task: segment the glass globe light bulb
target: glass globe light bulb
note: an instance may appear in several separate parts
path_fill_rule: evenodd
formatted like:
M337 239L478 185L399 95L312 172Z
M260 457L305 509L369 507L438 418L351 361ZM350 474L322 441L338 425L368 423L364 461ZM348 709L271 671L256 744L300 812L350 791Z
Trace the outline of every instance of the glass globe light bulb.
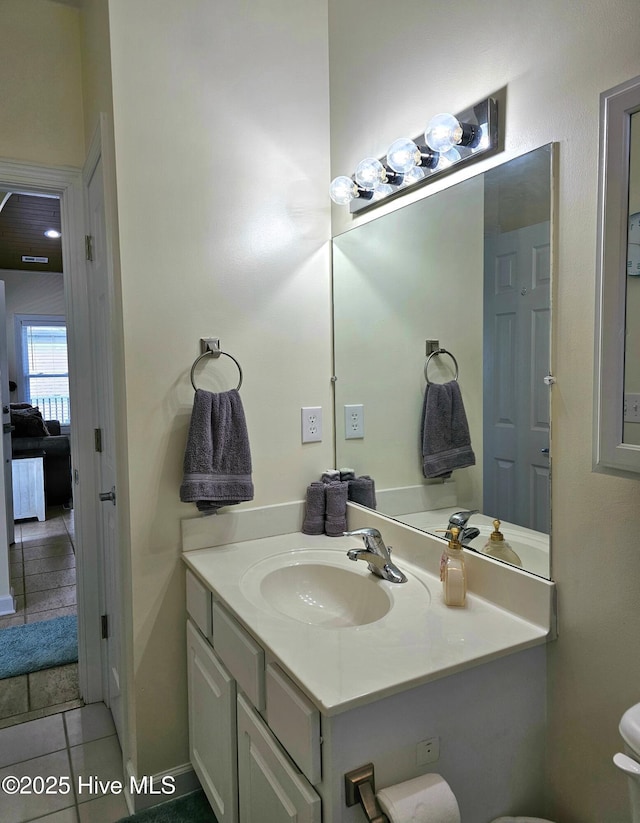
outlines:
M415 167L420 161L421 157L421 153L419 148L414 141L407 138L399 138L390 145L387 154L387 165L394 171L401 174L405 174Z
M438 164L437 162L436 170L440 170L447 169L462 159L460 153L456 148L452 148L447 151L439 155Z
M335 178L330 185L329 192L332 201L339 205L348 205L352 200L358 196L358 190L354 181L349 177L343 175Z
M426 176L426 172L424 168L419 166L415 166L405 173L402 184L403 187L410 185L417 182L422 179Z
M355 175L356 184L367 191L373 191L386 182L386 174L385 169L380 161L373 157L369 157L362 160L356 168Z
M445 153L451 148L459 144L463 135L463 130L459 122L453 115L446 113L442 113L435 116L430 120L425 132L425 140L428 146L433 150L439 153Z
M373 194L372 200L377 201L383 199L391 194L393 194L395 190L393 186L387 183L383 183L376 187Z

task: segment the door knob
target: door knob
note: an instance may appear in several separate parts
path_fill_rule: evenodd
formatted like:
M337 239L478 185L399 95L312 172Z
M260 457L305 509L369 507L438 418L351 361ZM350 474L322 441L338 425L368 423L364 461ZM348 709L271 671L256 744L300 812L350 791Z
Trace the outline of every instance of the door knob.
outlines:
M549 447L540 449L541 453L544 454L549 454Z
M106 492L99 493L99 497L100 501L105 502L111 501L115 507L116 503L116 496L115 485L110 491Z

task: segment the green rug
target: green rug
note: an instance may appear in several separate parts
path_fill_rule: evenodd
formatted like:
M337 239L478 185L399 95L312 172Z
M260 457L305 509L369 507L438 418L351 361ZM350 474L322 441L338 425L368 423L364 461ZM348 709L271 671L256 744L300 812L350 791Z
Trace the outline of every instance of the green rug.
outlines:
M5 628L0 630L0 680L78 661L77 628L77 618L74 614L39 622Z
M216 818L209 804L203 791L200 790L145 810L132 816L121 819L118 823L158 823L217 823Z

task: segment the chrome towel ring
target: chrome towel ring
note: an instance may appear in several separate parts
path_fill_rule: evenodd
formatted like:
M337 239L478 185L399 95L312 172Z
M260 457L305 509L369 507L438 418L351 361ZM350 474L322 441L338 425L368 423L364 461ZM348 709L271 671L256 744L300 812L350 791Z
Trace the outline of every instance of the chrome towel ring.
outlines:
M194 391L198 391L194 378L195 370L199 362L206 357L210 355L216 359L221 355L229 357L237 366L239 374L239 381L236 390L240 390L243 380L243 374L242 369L237 359L230 354L219 349L219 340L216 338L208 338L206 339L201 339L201 345L204 350L196 359L191 367L190 376L191 381Z
M455 374L453 379L457 381L458 380L459 370L457 361L453 354L447 350L443 348L438 348L431 352L427 358L425 364L424 368L427 385L432 385L432 383L428 377L428 367L429 363L434 356L442 354L446 354L452 359L455 366Z

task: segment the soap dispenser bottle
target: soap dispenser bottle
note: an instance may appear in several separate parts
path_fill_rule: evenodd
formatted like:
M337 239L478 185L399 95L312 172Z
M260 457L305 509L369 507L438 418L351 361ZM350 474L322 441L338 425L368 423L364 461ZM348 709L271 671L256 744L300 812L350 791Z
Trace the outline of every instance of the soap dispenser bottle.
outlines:
M443 586L443 592L445 603L449 606L464 606L466 599L466 574L463 547L458 538L460 531L456 526L449 531L451 536L441 559L440 575Z
M504 538L503 534L499 531L500 525L500 520L493 520L494 529L482 550L484 554L517 566L522 566L522 562L520 558L510 545Z

